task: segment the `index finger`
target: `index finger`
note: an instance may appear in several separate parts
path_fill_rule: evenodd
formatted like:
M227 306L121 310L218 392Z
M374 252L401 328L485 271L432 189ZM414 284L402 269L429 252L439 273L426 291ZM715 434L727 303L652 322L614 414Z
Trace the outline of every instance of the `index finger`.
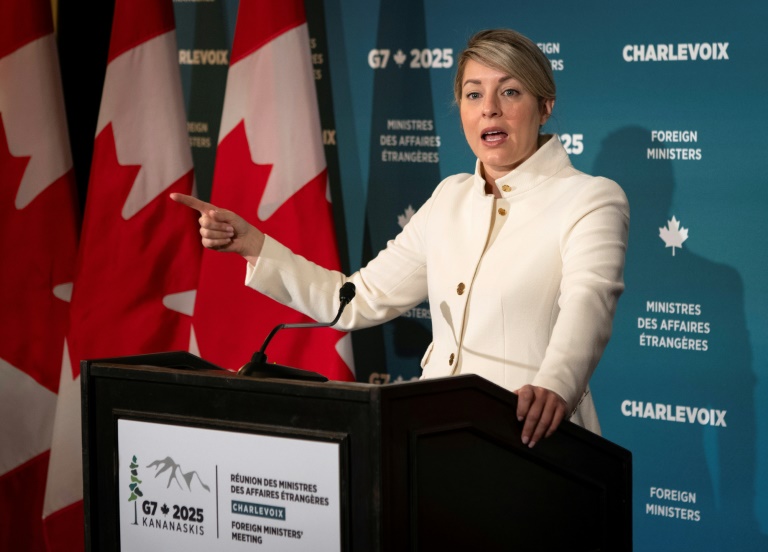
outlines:
M521 388L516 390L515 393L518 397L518 404L516 413L519 421L525 420L531 406L535 400L535 394L532 387L530 385L526 385Z
M170 198L175 201L193 209L197 210L200 214L204 214L212 209L216 209L212 205L190 195L178 193L171 193Z

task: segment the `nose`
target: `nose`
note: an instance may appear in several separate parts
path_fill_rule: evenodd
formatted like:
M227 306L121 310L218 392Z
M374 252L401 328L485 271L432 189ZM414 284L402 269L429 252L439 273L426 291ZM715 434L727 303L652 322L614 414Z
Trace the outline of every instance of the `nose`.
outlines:
M493 93L485 96L483 104L483 116L488 117L492 117L500 115L501 111L500 104L497 97Z

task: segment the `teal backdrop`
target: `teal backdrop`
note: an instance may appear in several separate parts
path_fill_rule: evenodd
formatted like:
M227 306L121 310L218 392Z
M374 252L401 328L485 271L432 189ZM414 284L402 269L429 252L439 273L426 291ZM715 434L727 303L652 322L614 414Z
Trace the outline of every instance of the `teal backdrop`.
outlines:
M591 383L605 437L631 450L634 458L634 542L636 551L767 551L768 545L768 248L764 242L768 227L768 137L762 129L768 118L766 58L768 54L768 4L761 0L719 3L688 0L631 2L512 1L478 5L452 0L320 0L306 2L343 266L353 271L378 252L446 175L473 171L474 159L464 140L451 90L456 58L470 35L484 28L509 26L531 37L551 60L559 92L553 116L544 131L559 134L577 169L616 180L625 189L631 205L631 227L626 269L626 292L620 300L613 337ZM208 198L237 0L175 1L180 57L199 192ZM381 383L417 378L421 355L430 339L430 308L424 303L388 325L354 335L358 380Z

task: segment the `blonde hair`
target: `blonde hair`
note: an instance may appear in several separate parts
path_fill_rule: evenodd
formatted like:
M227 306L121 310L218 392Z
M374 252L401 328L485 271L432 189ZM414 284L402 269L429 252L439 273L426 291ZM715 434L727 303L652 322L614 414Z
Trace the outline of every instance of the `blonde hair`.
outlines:
M466 63L471 60L504 73L520 81L527 90L537 97L540 107L547 100L554 100L556 96L556 88L550 62L539 48L528 38L514 30L506 29L491 29L480 31L470 38L465 49L458 58L454 89L455 101L459 106L462 98L463 79Z

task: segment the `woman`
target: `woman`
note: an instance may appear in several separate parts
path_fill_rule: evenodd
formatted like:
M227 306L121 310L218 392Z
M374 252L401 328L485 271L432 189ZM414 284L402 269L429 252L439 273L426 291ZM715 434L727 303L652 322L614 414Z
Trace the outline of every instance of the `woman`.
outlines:
M628 229L628 207L625 195L615 182L582 174L573 168L557 136L538 134L554 107L555 86L549 61L529 39L511 30L488 30L474 35L459 58L454 90L466 139L477 158L475 174L458 174L445 179L397 237L373 261L350 277L324 269L296 255L234 214L191 197L173 194L171 198L199 211L203 246L221 251L239 253L247 260L247 285L318 320L332 320L338 305L337 291L347 279L355 283L358 292L337 326L354 330L388 321L429 298L432 314L433 340L422 360L424 379L473 372L519 394L517 417L523 422L522 441L530 447L551 434L568 414L572 421L599 434L599 425L587 384L610 336L615 305L623 289L623 269Z

